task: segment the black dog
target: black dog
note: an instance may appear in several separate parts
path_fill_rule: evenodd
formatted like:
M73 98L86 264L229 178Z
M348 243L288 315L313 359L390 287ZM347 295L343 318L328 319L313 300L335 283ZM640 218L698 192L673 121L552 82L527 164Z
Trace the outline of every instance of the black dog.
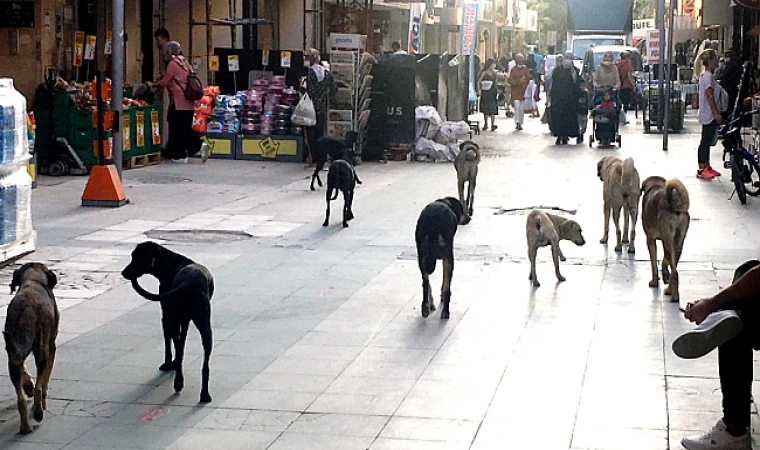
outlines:
M212 348L211 308L210 301L214 291L213 277L207 268L158 244L151 242L145 242L137 245L132 254L132 260L122 272L122 276L131 281L136 292L148 300L160 302L162 311L162 321L165 344L165 360L159 369L163 371L175 370L174 389L178 393L184 388L182 364L186 339L190 321L194 323L201 335L204 354L200 403L209 403L212 399L208 391L209 369L209 360ZM153 294L143 289L136 280L144 274L151 274L159 280L159 295ZM173 340L177 358L172 362L171 344Z
M322 226L328 226L330 214L330 202L338 198L338 191L342 192L344 197L343 218L343 227L349 227L348 222L354 218L352 211L352 206L354 191L356 184L356 176L353 166L348 162L342 159L336 159L331 164L328 174L326 197L327 208L325 220Z
M358 138L358 133L354 131L349 131L343 139L327 136L320 137L316 142L312 153L315 163L315 170L311 178L310 190L315 191L314 183L315 178L321 188L323 184L319 176L319 172L323 169L329 157L332 162L341 159L346 161L353 165L354 163L355 154L353 150L353 146ZM358 177L355 172L355 179L357 184L362 184Z
M431 310L435 310L434 302L429 281L429 277L435 270L437 260L443 260L443 279L441 297L442 308L441 319L449 319L449 306L451 294L451 281L454 266L453 241L459 224L467 224L470 220L459 200L452 197L446 197L435 201L427 205L421 213L417 223L415 235L419 267L422 275L423 285L423 297L421 309L422 317L428 317Z

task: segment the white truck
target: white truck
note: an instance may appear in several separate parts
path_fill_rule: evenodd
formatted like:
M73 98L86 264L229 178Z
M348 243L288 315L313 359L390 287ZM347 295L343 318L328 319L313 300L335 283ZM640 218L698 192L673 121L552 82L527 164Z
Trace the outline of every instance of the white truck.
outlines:
M568 12L568 22L567 49L572 51L574 56L574 63L579 70L587 51L591 46L614 45L632 45L632 34L633 0L567 0Z

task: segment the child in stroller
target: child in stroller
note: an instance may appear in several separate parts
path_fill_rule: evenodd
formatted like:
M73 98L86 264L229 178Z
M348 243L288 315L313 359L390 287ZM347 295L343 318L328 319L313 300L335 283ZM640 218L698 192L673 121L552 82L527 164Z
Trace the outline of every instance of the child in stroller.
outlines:
M591 115L593 122L593 126L592 135L589 144L591 147L595 139L600 142L600 146L605 147L610 146L612 142L617 142L619 147L621 143L620 135L618 134L620 113L622 109L622 104L616 93L612 90L606 89L600 92L597 92L592 100L593 109Z

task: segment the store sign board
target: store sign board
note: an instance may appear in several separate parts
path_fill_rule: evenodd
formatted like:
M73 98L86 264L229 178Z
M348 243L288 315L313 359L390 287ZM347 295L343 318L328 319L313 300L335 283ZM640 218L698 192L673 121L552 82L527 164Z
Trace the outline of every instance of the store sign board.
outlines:
M262 65L266 67L267 66L269 65L270 50L266 49L264 50L262 50Z
M84 60L94 60L95 56L96 45L97 37L89 34L87 37L87 43L85 47L84 56Z
M217 55L211 55L209 56L208 65L208 70L214 72L218 72L219 70L219 56Z
M106 40L104 48L104 54L107 55L111 55L112 53L112 32L110 31L108 32L107 33Z
M289 51L281 51L281 67L285 68L289 68L291 67L292 57L292 53Z
M236 72L240 70L239 62L239 58L238 55L229 55L228 58L228 70L231 72Z
M647 49L647 62L650 66L655 64L659 62L660 48L660 34L659 30L647 30L647 39L646 43Z
M734 0L737 4L746 8L756 10L760 10L760 0Z
M476 44L476 40L478 9L479 3L468 1L463 4L462 24L461 35L462 33L461 49L460 54L466 56L473 55Z
M412 3L410 6L410 17L408 37L408 54L419 54L421 49L422 20L425 10L425 5L420 3Z
M75 67L81 67L83 62L84 50L84 45L85 35L83 31L76 31L75 34L74 44L73 59L72 65Z
M0 28L35 28L35 1L0 1Z
M362 35L356 34L351 34L331 33L329 36L329 42L330 48L336 49L355 50L363 49L366 45Z

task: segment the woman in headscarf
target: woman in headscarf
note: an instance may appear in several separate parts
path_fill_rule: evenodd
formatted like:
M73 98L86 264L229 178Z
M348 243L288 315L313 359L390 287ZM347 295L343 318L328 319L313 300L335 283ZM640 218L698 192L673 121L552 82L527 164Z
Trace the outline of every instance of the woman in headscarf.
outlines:
M209 154L208 144L202 142L200 138L192 128L195 105L193 101L189 100L185 97L185 90L187 83L187 76L193 69L181 52L180 44L174 40L166 44L164 51L169 59L165 74L157 81L152 83L151 87L167 89L169 93L170 103L167 114L168 132L168 139L162 156L176 163L188 163L188 156L192 156L200 152L204 164L208 158Z
M327 67L322 63L319 51L312 48L309 52L309 70L306 80L306 91L312 101L316 114L316 125L307 128L307 138L310 150L316 148L316 141L324 135L326 127L326 120L330 97L334 94L337 90L333 77ZM305 152L303 159L306 159L307 155Z
M525 92L531 77L528 68L525 64L525 57L521 54L517 54L514 59L515 65L510 72L509 77L509 83L511 87L511 98L514 106L515 116L516 130L521 131L524 120L524 114L523 103Z
M609 89L619 90L621 86L621 81L619 72L614 64L614 57L612 51L608 51L604 53L601 64L594 70L594 90Z
M483 69L478 79L477 88L480 99L480 111L484 116L484 125L483 130L487 130L489 121L491 121L491 131L495 131L498 128L495 123L495 119L498 112L497 87L497 74L495 70L495 64L493 59L488 59L485 64Z
M578 86L580 77L573 64L573 53L568 50L561 65L557 66L552 73L550 94L551 102L551 127L553 135L557 136L556 145L567 145L569 137L579 137L579 129L577 113L578 109L577 102L579 90Z

